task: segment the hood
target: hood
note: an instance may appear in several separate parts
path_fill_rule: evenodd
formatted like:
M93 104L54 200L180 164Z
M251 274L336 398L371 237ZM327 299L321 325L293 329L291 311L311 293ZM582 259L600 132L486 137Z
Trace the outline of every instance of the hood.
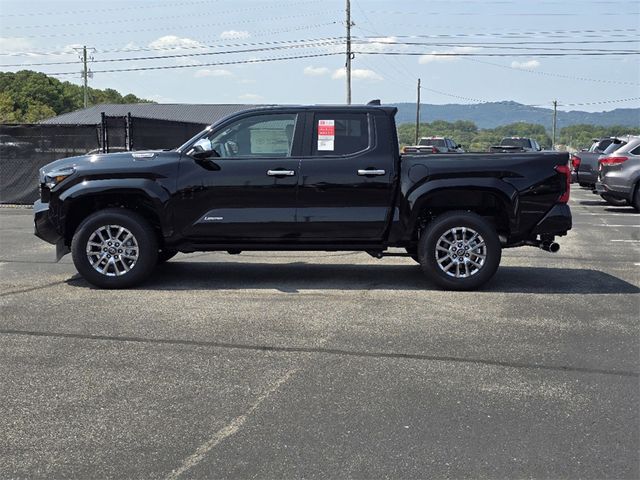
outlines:
M133 162L143 162L152 161L161 156L165 156L170 153L175 155L175 152L170 152L159 150L149 150L147 151L135 151L103 154L103 153L90 154L60 159L43 166L40 170L41 176L50 172L71 167L86 169L110 169L127 168Z

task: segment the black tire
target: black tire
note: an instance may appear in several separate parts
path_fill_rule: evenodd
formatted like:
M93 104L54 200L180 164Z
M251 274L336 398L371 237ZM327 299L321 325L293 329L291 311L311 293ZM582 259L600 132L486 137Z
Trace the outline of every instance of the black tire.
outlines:
M482 217L474 213L463 211L454 211L440 215L427 226L420 239L418 251L422 268L427 277L439 286L448 290L471 290L476 289L492 278L498 268L501 258L501 243L493 225ZM460 242L455 244L456 250L451 250L453 238ZM436 247L448 246L448 251L444 252ZM473 238L473 232L478 233L477 237ZM461 260L458 249L464 256ZM457 236L451 233L452 228ZM459 272L463 266L465 271ZM478 242L479 238L485 242ZM446 270L453 270L449 274ZM464 234L462 229L467 229ZM462 236L467 236L463 241Z
M601 198L608 204L614 206L625 206L629 205L629 201L625 199L622 199L614 197L608 194L604 193L605 194L600 194Z
M156 266L158 251L158 244L155 231L143 217L132 211L119 208L110 208L96 212L85 219L76 230L72 240L71 251L74 264L79 273L90 283L100 288L115 289L131 287L140 283L148 277ZM133 236L133 240L124 232L120 234L120 226ZM87 253L88 247L93 250L92 256ZM105 273L99 272L97 268L104 269ZM137 258L135 255L137 245Z
M175 256L178 252L177 250L165 249L158 251L157 262L157 264L161 264L166 262Z
M632 205L636 212L640 212L640 183L638 183L635 188L635 192L634 192Z

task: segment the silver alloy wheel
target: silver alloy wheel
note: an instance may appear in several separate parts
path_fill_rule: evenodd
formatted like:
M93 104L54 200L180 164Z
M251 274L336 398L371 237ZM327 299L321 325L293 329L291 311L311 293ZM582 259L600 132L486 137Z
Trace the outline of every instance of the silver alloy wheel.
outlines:
M455 227L445 232L436 242L435 255L438 266L443 272L452 277L459 278L468 278L478 273L485 264L487 255L487 248L483 237L476 231L467 227Z
M137 240L133 234L127 229L119 225L104 225L95 230L89 237L86 247L86 252L89 262L94 269L102 274L110 277L123 275L129 272L135 265L139 256L139 249Z

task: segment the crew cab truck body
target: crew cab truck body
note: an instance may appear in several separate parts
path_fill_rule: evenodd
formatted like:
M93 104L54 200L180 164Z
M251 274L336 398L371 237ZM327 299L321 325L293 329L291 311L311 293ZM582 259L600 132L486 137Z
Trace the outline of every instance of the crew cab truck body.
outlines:
M554 252L560 247L553 240L570 229L568 156L561 153L478 154L446 154L430 156L399 156L393 108L377 106L306 107L273 107L250 110L228 117L172 151L118 153L61 159L41 169L41 200L34 204L36 235L57 245L58 258L71 250L76 268L88 281L100 287L117 288L133 286L148 277L156 264L180 252L207 251L282 250L365 251L376 257L386 256L388 247L400 247L421 264L425 272L436 284L449 289L474 289L486 282L496 272L503 247L533 245Z

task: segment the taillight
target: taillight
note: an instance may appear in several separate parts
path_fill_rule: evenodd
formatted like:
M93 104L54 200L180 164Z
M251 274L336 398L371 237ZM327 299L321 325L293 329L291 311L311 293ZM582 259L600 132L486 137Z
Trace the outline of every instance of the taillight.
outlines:
M599 160L599 165L613 165L620 164L628 160L628 157L622 156L618 156L620 157L605 157Z
M565 176L565 190L562 195L558 199L558 203L568 203L570 196L570 188L571 176L569 167L566 165L559 165L554 168L557 172Z
M430 147L432 148L432 153L439 153L439 149L434 146Z
M573 154L570 156L571 164L573 171L578 171L579 167L581 163L581 158L576 155Z

